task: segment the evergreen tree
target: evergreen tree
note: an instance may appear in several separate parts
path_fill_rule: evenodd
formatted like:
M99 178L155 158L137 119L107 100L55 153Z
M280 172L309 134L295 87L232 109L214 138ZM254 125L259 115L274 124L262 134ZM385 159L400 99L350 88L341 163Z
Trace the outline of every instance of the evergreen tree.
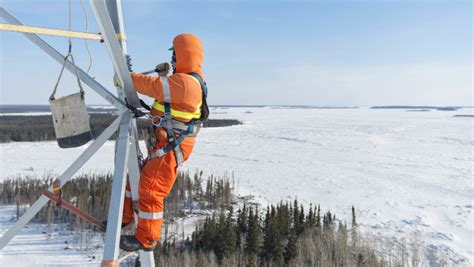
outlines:
M316 215L316 226L318 231L320 231L321 227L321 223L320 210L320 205L318 204Z
M306 218L306 222L305 227L310 228L312 228L315 224L315 218L312 206L312 204L310 204L310 206L307 217Z
M299 214L298 221L299 229L295 229L297 230L297 235L299 235L303 233L304 229L305 222L304 219L305 218L304 209L302 205L301 204L301 209Z
M248 217L248 232L246 236L246 240L245 251L248 255L248 266L252 266L256 265L257 254L258 255L260 251L260 245L261 233L258 214L257 209L254 214L252 207L251 209L250 207Z
M296 244L297 240L297 236L295 232L295 230L291 231L288 237L288 241L286 247L285 246L284 256L285 264L288 265L290 264L291 260L297 256L297 246Z
M237 223L241 233L246 233L248 229L249 225L248 227L247 208L245 202L241 211L239 208L238 214Z
M232 253L236 250L238 242L237 241L237 227L233 218L234 215L232 206L229 206L227 217L225 222L224 231L226 233L225 243L226 241L226 253Z
M357 242L357 224L356 220L355 209L353 205L351 210L352 212L352 220L351 237L352 247L355 247Z

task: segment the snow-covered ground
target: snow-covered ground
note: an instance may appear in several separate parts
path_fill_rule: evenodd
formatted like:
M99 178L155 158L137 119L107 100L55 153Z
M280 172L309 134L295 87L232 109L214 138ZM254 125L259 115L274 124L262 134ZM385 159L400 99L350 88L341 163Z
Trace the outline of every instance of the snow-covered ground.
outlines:
M51 226L50 230L46 224L31 223L21 230L17 236L0 252L0 266L64 266L73 264L79 266L97 266L100 264L102 255L102 246L96 246L100 243L101 236L97 235L93 238L87 238L90 242L81 244L78 239L79 237L76 233L66 230L67 226L56 224ZM15 223L16 206L2 206L0 209L0 236Z
M456 114L473 114L472 109L448 111L409 112L402 110L344 109L264 108L218 108L211 111L212 118L229 118L243 120L243 125L221 128L206 128L201 131L195 151L182 170L204 170L206 174L234 176L238 194L254 195L263 205L296 198L307 206L311 203L321 204L323 210L330 209L341 219L350 222L350 212L352 204L356 207L358 220L365 230L399 238L418 238L434 253L444 253L455 265L468 265L474 262L473 213L474 187L473 183L474 145L474 118L452 117ZM0 144L0 180L21 173L40 175L61 172L83 151L85 147L64 150L57 147L55 142ZM85 167L84 171L110 171L113 166L114 143L109 141Z

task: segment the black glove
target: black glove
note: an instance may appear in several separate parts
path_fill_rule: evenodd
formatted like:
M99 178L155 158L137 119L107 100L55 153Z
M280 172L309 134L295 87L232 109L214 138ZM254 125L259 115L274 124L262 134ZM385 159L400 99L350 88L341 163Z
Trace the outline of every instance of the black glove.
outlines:
M132 61L130 56L126 54L125 56L128 69L131 74L133 72L132 67L132 65L131 61Z

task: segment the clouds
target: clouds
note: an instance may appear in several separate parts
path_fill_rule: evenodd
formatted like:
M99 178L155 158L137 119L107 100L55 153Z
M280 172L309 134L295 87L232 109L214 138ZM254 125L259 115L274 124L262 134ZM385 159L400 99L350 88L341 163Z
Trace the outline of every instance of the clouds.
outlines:
M305 104L328 105L368 105L391 104L472 105L472 11L470 3L434 3L391 1L381 4L373 2L345 1L335 4L324 1L299 2L295 3L274 1L270 4L260 1L223 1L200 2L178 1L124 1L125 26L128 39L127 47L136 71L146 70L170 58L168 48L174 36L181 32L193 32L202 39L205 49L204 73L210 87L209 104ZM20 35L13 33L1 33L1 46L2 68L0 104L43 103L60 67ZM57 6L54 1L42 1L23 12L24 2L8 1L4 5L26 24L66 28L67 22L67 2ZM94 57L94 64L91 74L114 92L111 84L112 68L104 44L89 41ZM86 68L88 63L82 41L75 41L73 51L79 67ZM84 21L79 2L73 1L74 29L83 29ZM63 54L67 48L67 39L43 37ZM106 103L94 94L88 94L89 104ZM24 64L38 71L28 72L28 79L24 79ZM97 32L93 17L90 16L90 31ZM66 76L64 88L73 87L74 80L68 81Z
M471 65L467 64L406 64L350 67L338 66L325 66L314 64L296 64L278 68L271 73L261 75L257 77L245 78L222 87L227 88L226 92L216 92L216 102L231 100L225 103L244 104L236 101L242 101L246 104L292 104L325 105L362 105L395 104L458 105L472 105L472 94ZM231 94L232 98L226 98L227 94Z

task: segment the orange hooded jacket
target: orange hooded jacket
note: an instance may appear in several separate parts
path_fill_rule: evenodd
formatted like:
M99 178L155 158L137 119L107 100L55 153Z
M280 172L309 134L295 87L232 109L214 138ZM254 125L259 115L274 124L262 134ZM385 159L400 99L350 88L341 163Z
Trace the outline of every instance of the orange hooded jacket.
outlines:
M174 49L176 56L176 69L174 74L168 77L170 89L172 115L174 113L179 114L173 118L185 122L192 120L190 115L178 116L183 113L193 114L199 118L202 99L202 92L199 82L193 77L187 74L193 72L198 74L204 79L202 72L202 66L204 54L200 40L195 36L191 34L182 34L175 37L173 41ZM132 78L136 91L142 94L152 97L162 105L164 100L162 81L161 77L143 75L141 74L132 74ZM163 112L156 109L152 109L152 115L156 114L163 115Z
M177 165L173 150L161 157L157 157L147 162L141 172L139 185L138 222L135 235L140 242L146 247L154 247L160 238L163 219L164 199L169 193L177 176ZM190 120L193 116L199 118L202 99L202 90L198 80L187 73L193 72L198 74L204 79L202 74L203 52L200 40L192 34L182 34L175 37L173 43L176 56L176 69L174 74L168 77L171 100L171 112L174 119L186 122ZM154 107L163 104L164 98L162 81L161 77L132 74L132 79L137 92L155 98L155 103L150 114L163 116L163 112ZM191 153L195 143L195 137L186 137L180 145L183 152L184 160L187 160ZM130 197L125 199L123 222L128 224L133 218L132 202ZM157 127L157 144L154 150L168 145L166 130Z

